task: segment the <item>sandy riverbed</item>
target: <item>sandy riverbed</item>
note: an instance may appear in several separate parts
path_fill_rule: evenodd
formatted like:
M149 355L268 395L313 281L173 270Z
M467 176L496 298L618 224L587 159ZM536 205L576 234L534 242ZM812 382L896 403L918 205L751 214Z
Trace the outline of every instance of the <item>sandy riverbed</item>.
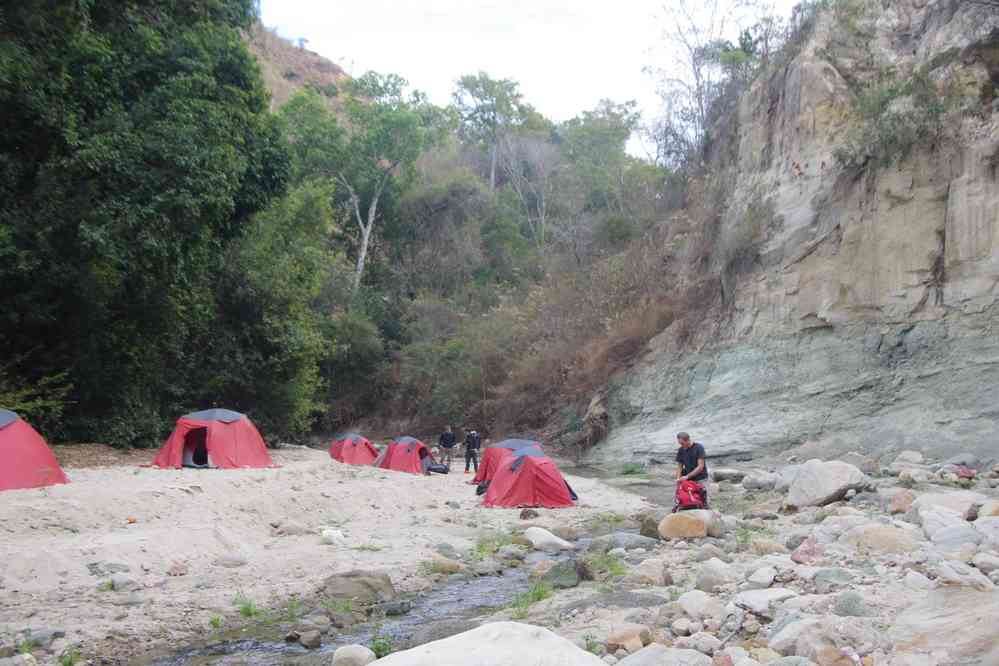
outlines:
M329 574L360 568L388 572L399 590L414 590L426 585L418 566L442 541L464 550L490 529L505 529L519 522L517 510L482 509L465 474L427 477L335 464L324 451L293 449L273 452L278 470L162 470L129 466L69 470L71 484L44 489L6 492L0 495L0 597L0 637L7 639L24 628L65 630L67 636L55 645L82 644L84 654L135 656L173 642L181 644L204 633L211 616L235 614L234 596L241 593L262 607L277 606L293 595L308 594ZM578 507L559 511L543 510L536 524L577 526L599 512L631 514L646 506L641 498L591 479L568 477L581 499ZM133 592L101 591L115 568L137 585ZM339 529L347 537L344 545L321 545L319 533L324 526ZM276 535L273 524L293 522L308 529L304 535ZM459 502L460 508L445 506L446 501ZM233 559L247 562L230 568Z

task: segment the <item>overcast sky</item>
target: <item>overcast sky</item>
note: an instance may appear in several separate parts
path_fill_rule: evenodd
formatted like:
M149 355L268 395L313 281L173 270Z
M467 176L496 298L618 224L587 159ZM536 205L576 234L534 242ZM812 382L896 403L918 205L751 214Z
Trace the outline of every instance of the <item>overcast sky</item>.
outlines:
M551 119L562 121L594 107L602 97L621 102L635 99L646 117L654 115L659 103L653 80L642 71L646 65L665 66L659 44L662 31L662 0L487 0L262 0L262 20L267 27L277 27L282 37L308 39L308 48L334 61L355 76L369 70L398 73L440 105L448 102L456 80L462 75L482 70L497 78L511 78L519 81L526 100ZM786 14L795 0L775 0L779 10Z

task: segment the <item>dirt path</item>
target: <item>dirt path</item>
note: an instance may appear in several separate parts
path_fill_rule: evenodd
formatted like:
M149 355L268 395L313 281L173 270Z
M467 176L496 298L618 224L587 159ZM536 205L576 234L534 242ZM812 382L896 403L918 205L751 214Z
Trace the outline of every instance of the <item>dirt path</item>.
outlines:
M21 631L63 630L67 634L52 645L52 654L78 643L84 655L128 657L171 643L182 644L204 632L213 616L234 616L237 593L264 607L277 606L292 595L309 594L327 575L358 568L388 572L399 590L416 590L427 584L418 567L441 541L469 549L485 531L508 528L518 522L518 510L482 509L464 474L426 477L334 464L323 451L295 449L274 452L279 470L160 470L130 466L70 469L71 484L46 489L5 492L0 500L0 596L0 647ZM642 499L592 479L569 478L581 498L578 508L542 512L536 524L577 526L600 512L633 513L644 507ZM345 539L338 545L323 545L319 534L324 527L341 531ZM108 589L114 575L118 590Z

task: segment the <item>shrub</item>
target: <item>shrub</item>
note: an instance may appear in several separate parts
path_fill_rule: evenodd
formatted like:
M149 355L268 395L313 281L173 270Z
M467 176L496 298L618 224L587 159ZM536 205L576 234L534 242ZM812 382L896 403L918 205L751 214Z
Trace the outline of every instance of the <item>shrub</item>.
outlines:
M248 598L244 593L240 592L233 598L233 603L238 609L241 616L247 618L252 618L258 616L261 611L252 599Z

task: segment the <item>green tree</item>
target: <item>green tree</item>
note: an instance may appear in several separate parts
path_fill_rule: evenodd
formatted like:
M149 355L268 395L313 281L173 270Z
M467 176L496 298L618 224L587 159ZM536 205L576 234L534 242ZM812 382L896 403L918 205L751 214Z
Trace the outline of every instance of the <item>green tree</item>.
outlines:
M31 362L11 370L25 383L69 373L72 435L128 443L159 438L163 423L191 398L187 380L203 359L189 345L213 320L211 289L225 246L243 233L249 218L284 190L289 164L279 130L267 112L267 97L256 66L239 36L255 20L251 0L88 2L58 3L28 0L0 8L0 106L4 111L4 131L0 137L0 285L0 346L12 358L30 358Z
M460 78L453 96L454 104L460 116L464 135L469 139L484 144L490 155L489 179L490 187L495 191L500 140L506 131L521 124L526 117L531 115L531 109L523 103L518 82L508 79L495 79L481 71L474 75L466 75Z

